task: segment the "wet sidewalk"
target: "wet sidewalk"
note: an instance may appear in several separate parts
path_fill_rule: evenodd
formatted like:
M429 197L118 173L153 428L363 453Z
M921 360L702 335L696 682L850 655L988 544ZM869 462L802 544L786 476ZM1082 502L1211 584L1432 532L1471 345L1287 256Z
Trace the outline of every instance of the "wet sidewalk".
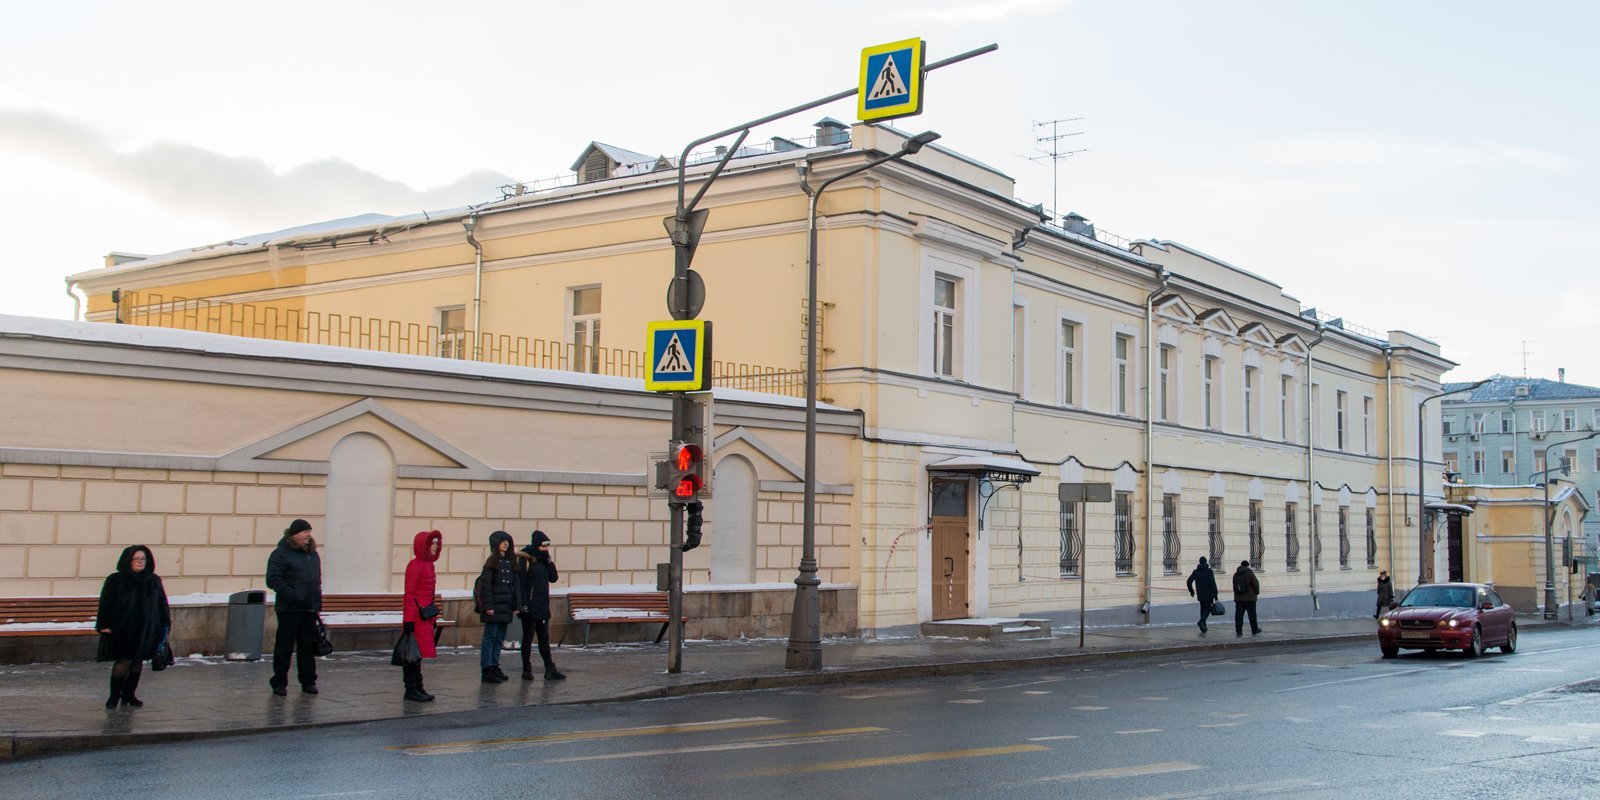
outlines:
M218 658L185 658L164 672L145 671L138 693L145 707L105 710L109 665L88 662L0 666L0 760L71 750L242 734L494 708L660 698L707 692L911 678L1157 654L1269 647L1296 642L1345 641L1377 651L1373 619L1264 620L1262 635L1237 637L1222 624L1203 636L1191 625L1091 628L1080 648L1076 629L1058 629L1051 639L989 641L926 637L825 641L821 673L798 673L784 670L785 640L691 641L684 646L681 673L667 674L667 645L611 645L555 650L556 663L569 677L566 681L520 680L520 654L504 651L502 667L512 679L504 684L481 684L477 647L447 650L424 664L426 687L438 699L431 703L404 703L400 669L390 665L387 651L340 652L318 662L320 695L303 695L292 681L287 698L270 694L270 661L229 663ZM1518 625L1528 628L1556 623L1523 616Z

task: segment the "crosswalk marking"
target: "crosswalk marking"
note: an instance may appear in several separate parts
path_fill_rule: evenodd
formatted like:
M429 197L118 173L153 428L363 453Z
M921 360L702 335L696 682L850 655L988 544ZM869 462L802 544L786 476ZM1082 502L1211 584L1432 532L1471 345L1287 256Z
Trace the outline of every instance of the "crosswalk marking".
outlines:
M445 755L513 747L523 747L556 742L589 740L622 737L724 730L787 723L787 720L764 717L750 717L657 726L579 731L539 736L502 738L441 743L390 746L384 749L402 752L408 755Z
M1127 735L1151 733L1162 732L1164 729L1152 728L1150 729L1139 729L1115 731L1116 734L1121 735Z
M1201 724L1197 727L1206 728L1212 728L1233 727L1241 725L1243 723L1233 722L1226 723L1217 723Z
M1101 711L1106 710L1110 707L1102 706L1076 706L1072 708L1072 710L1085 711Z
M1056 782L1093 779L1131 777L1138 777L1169 773L1204 769L1199 765L1183 762L1163 762L1143 765L1096 770L1052 776L1014 783L1019 786Z
M1076 735L1058 735L1056 736L1030 737L1027 741L1050 741L1075 739L1080 738Z
M908 754L904 755L828 762L790 767L773 768L729 775L736 778L757 777L766 777L827 771L834 771L957 759L993 756L1032 752L1050 751L1048 747L1037 745L1020 745Z
M1463 730L1449 730L1447 731L1441 731L1439 735L1463 738L1480 738L1486 735L1486 732L1481 731Z
M890 729L875 727L861 727L779 735L734 742L706 745L554 758L539 760L507 763L501 766L518 766L611 760L697 753L720 752L788 746L816 744L853 740L865 734L886 732Z

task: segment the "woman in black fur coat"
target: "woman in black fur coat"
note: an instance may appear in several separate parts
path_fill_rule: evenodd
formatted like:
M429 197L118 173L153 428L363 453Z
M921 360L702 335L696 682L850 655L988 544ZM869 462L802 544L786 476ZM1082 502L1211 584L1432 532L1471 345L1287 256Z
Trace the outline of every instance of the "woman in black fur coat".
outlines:
M107 708L114 708L119 704L138 707L144 705L135 695L142 671L143 662L154 657L170 626L170 610L162 581L156 573L153 555L145 545L133 545L126 548L119 559L116 572L106 578L100 595L96 627L100 634L96 660L113 662Z

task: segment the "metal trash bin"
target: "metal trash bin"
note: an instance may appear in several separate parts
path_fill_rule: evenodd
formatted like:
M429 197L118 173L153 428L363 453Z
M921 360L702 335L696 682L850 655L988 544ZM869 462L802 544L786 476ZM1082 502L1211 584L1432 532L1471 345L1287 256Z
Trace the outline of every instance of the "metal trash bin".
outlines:
M265 590L248 590L231 594L229 598L224 650L226 659L230 661L256 661L262 658L264 638Z

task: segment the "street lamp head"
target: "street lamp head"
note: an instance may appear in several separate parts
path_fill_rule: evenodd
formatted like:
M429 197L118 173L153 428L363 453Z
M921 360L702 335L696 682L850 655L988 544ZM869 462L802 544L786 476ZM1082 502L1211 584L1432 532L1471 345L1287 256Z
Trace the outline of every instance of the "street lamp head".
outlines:
M908 155L915 154L926 145L941 138L941 134L933 131L926 131L907 140L901 148L901 152Z

